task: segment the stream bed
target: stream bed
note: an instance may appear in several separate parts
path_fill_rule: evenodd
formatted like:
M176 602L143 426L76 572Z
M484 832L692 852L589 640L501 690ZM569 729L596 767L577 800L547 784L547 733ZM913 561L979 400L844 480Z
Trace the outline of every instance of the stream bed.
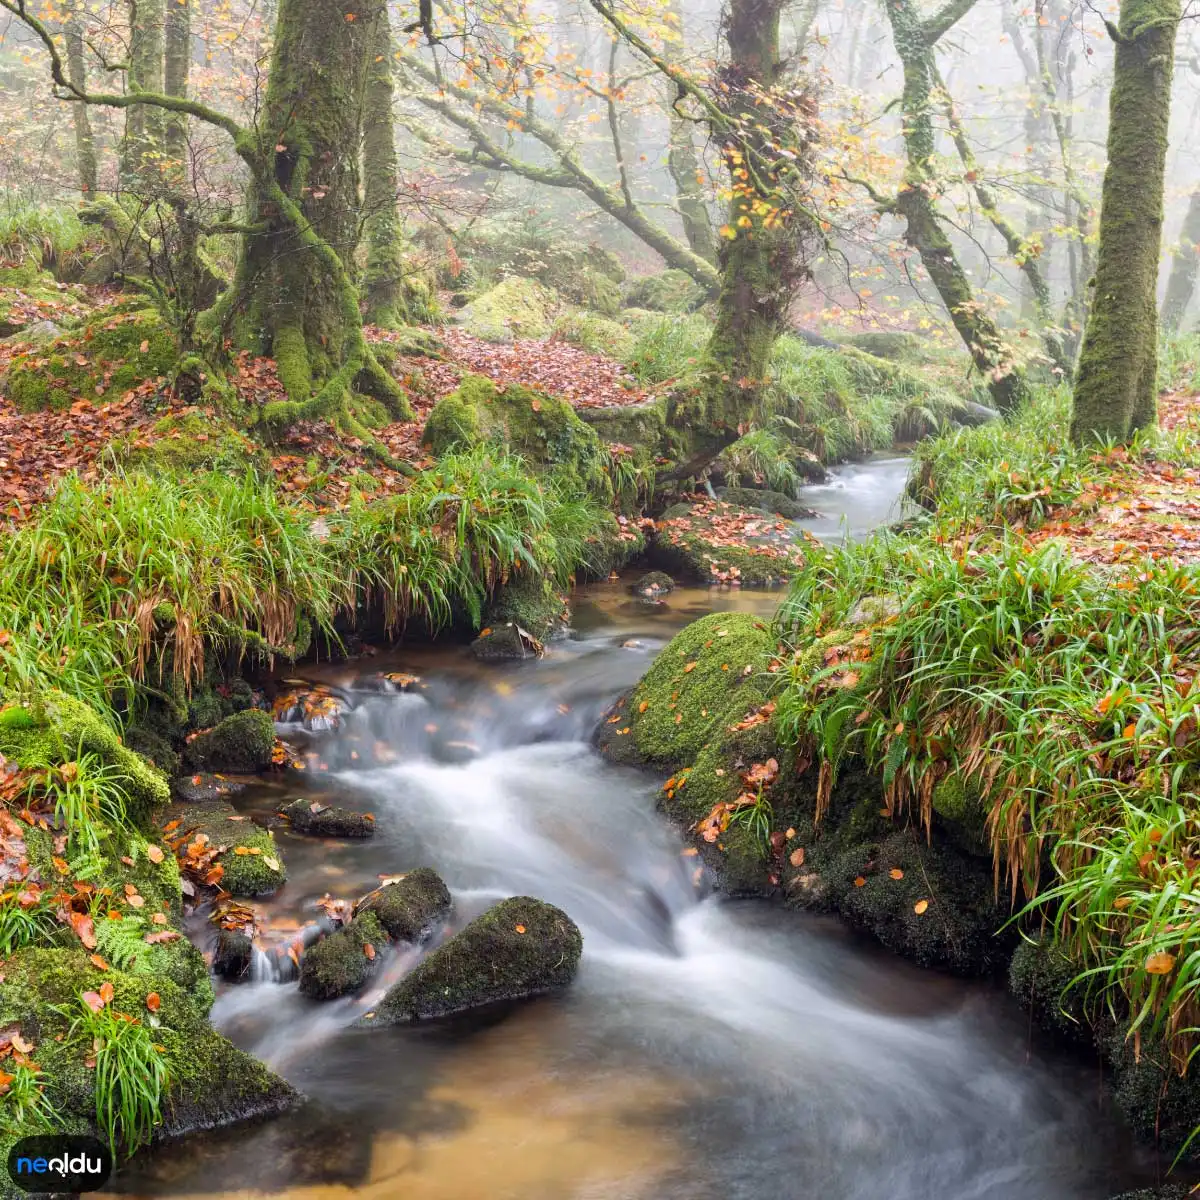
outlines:
M456 928L499 898L525 892L562 906L583 929L585 957L569 992L493 1016L416 1029L359 1030L349 1026L413 960L393 954L367 996L325 1004L306 1001L293 984L270 979L221 985L212 1020L237 1043L268 1061L309 1097L309 1104L282 1118L191 1138L140 1156L112 1185L120 1194L146 1196L404 1197L413 1200L734 1200L772 1196L840 1200L1096 1200L1153 1177L1111 1112L1096 1071L1035 1044L1020 1013L998 985L971 984L918 970L849 935L838 923L760 902L723 902L697 885L695 861L655 811L656 779L607 764L587 744L588 732L611 699L634 683L675 630L713 608L773 613L778 595L680 590L655 609L631 602L621 582L586 588L577 601L576 635L540 661L482 668L458 648L433 648L316 670L311 677L350 688L357 705L339 730L314 743L327 770L307 780L258 781L236 799L243 812L265 818L298 794L374 812L379 834L365 844L322 841L278 831L290 881L264 908L285 929L312 920L323 893L353 897L375 886L377 876L431 864L454 891ZM378 695L378 672L404 669L422 676L413 692Z

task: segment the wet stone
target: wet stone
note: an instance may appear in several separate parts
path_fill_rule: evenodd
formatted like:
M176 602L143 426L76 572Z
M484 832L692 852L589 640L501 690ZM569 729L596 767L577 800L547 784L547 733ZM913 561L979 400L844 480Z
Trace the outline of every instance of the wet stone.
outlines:
M200 803L228 797L245 789L243 784L228 780L219 775L203 773L179 777L171 781L171 794L174 799L186 803Z
M375 820L373 814L357 812L337 806L330 806L300 798L282 807L279 812L288 819L294 832L318 837L369 838L375 835Z
M419 868L395 880L390 880L360 900L356 908L357 913L369 912L375 915L391 938L418 945L429 939L435 930L448 919L452 906L451 895L443 880L430 868Z

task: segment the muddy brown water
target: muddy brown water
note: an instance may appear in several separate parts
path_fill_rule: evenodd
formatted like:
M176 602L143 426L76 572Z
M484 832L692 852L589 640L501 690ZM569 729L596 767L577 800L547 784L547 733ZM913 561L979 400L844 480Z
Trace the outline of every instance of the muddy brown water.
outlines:
M1093 1200L1154 1180L1156 1166L1137 1150L1111 1108L1096 1070L1034 1040L1025 1019L999 985L963 982L913 968L828 920L757 902L728 903L706 894L679 836L654 811L658 778L606 764L586 743L604 708L639 678L668 639L688 622L715 609L773 615L780 594L682 589L655 609L631 601L623 581L587 587L577 598L574 636L540 662L480 666L461 648L431 647L302 674L346 689L354 707L339 730L312 742L313 774L254 784L236 800L243 813L269 821L279 804L303 796L374 812L379 834L369 842L331 842L278 832L290 879L263 907L268 943L317 918L322 894L353 897L375 886L379 876L430 864L454 891L456 928L503 896L526 893L560 904L584 930L584 962L571 990L512 1010L423 1029L359 1030L352 1024L415 959L392 951L368 995L323 1005L305 1000L262 958L254 982L220 985L212 1020L234 1041L271 1064L309 1098L299 1110L274 1120L195 1136L141 1155L113 1181L113 1194L148 1197L282 1196L290 1200L338 1200L342 1197L419 1200ZM827 514L808 528L829 540L855 536L895 515L903 461L884 459L842 472L816 497ZM423 685L408 694L378 694L380 671L416 672Z

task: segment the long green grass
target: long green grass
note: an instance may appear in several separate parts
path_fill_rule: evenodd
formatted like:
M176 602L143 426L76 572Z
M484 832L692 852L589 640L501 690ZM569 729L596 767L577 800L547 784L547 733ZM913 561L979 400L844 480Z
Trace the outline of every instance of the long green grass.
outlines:
M29 259L40 265L63 259L79 250L84 242L86 232L74 207L64 204L41 204L8 192L0 192L0 265L5 261L18 264Z

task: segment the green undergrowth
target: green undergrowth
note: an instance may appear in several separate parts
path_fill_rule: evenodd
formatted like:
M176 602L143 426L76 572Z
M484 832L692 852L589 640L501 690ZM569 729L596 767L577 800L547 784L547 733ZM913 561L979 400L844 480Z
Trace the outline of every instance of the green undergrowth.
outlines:
M1200 956L1194 952L1194 902L1200 890L1196 788L1200 772L1200 695L1191 688L1200 666L1200 569L1145 562L1104 571L1072 560L1059 544L1035 545L999 527L973 543L936 537L889 537L821 556L796 580L779 616L780 635L791 647L775 720L782 741L823 766L815 807L818 818L837 788L839 772L864 762L881 782L885 807L899 820L991 851L998 893L1072 963L1072 997L1096 1027L1111 1021L1141 1038L1166 1040L1178 1069L1185 1066L1195 1044L1195 996L1200 984ZM988 499L990 467L976 463ZM995 443L993 453L1011 453L1011 443Z
M513 578L529 575L566 587L575 572L603 565L606 543L617 538L614 518L579 489L577 477L550 472L537 480L521 460L481 445L443 458L399 496L377 501L356 496L338 513L320 517L253 475L116 473L92 487L68 477L30 522L0 534L0 692L18 699L56 688L111 714L126 709L138 690L159 692L178 707L201 677L211 654L295 657L309 645L314 629L333 637L336 618L355 619L381 606L387 629L396 631L411 621L433 631L459 618L477 623L488 600Z

